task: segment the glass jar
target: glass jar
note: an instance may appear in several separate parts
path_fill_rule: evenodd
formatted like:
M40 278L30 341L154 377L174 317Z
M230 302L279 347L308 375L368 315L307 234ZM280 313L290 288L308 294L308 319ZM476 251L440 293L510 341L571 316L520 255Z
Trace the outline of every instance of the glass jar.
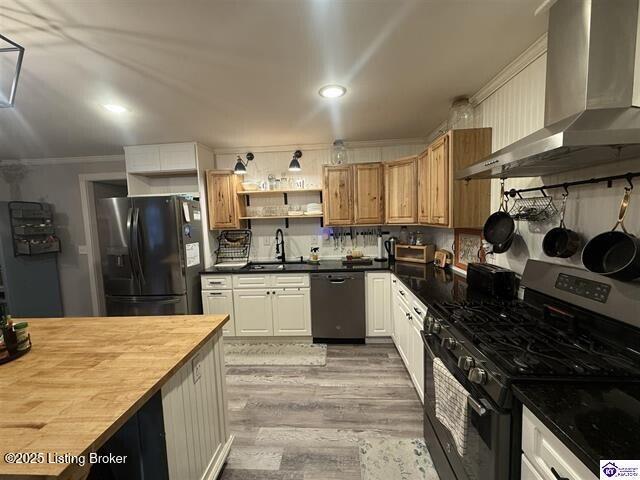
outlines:
M348 163L348 153L343 140L337 140L333 142L331 157L331 161L332 165L342 165Z

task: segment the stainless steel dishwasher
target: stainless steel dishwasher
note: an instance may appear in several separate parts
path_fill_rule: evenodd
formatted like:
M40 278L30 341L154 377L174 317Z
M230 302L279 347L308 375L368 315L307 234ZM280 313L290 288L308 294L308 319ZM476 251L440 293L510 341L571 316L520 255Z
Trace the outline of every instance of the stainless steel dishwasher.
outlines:
M311 274L311 289L312 333L314 342L345 343L365 343L365 283L364 272L338 272L336 273L317 273Z

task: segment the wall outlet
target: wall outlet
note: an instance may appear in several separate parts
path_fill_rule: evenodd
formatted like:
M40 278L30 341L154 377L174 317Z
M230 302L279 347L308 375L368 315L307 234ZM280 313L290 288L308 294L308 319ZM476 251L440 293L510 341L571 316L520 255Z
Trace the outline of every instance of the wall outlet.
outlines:
M271 236L269 235L267 235L262 237L263 241L263 246L271 246Z
M202 366L200 353L197 353L192 360L192 363L193 381L195 385L200 379L202 375Z

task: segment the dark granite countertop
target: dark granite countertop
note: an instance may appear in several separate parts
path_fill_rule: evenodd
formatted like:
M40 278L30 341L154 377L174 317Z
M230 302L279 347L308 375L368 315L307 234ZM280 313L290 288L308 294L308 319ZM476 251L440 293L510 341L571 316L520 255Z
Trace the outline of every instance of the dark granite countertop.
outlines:
M352 271L384 271L389 269L389 265L388 261L380 262L373 261L371 265L359 265L349 266L343 265L341 260L321 260L320 264L296 263L285 264L283 268L278 268L282 264L272 263L268 264L257 262L262 268L258 269L254 269L247 266L237 269L230 269L226 268L222 269L211 267L201 272L201 274L245 274L268 273L316 273L329 272Z
M513 387L515 396L530 410L599 478L599 460L620 459L640 459L640 384L538 382L521 384Z

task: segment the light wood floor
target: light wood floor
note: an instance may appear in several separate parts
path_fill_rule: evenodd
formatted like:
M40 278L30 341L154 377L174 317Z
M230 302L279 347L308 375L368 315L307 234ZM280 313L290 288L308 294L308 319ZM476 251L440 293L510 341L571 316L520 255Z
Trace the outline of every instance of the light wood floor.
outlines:
M423 408L395 347L387 344L354 346L328 345L326 367L227 367L227 378L231 431L236 437L227 465L220 478L226 480L361 480L357 442L361 438L422 438Z

